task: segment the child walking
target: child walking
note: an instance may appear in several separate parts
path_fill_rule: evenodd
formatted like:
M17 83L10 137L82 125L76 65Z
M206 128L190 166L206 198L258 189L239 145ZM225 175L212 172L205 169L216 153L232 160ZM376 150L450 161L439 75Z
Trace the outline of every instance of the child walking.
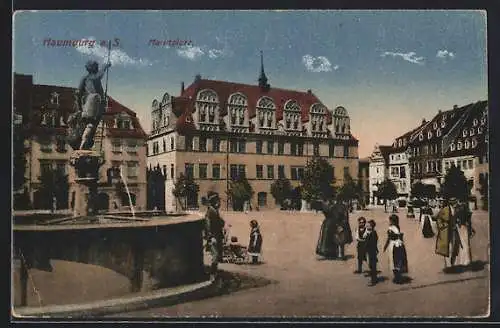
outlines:
M251 220L250 223L251 230L250 233L250 240L248 248L248 255L251 256L252 260L252 264L254 264L258 263L258 260L261 253L262 244L263 240L258 223L256 220Z
M408 272L408 266L407 255L403 239L404 234L401 231L399 225L399 217L394 214L389 217L390 225L387 234L387 238L386 242L384 246L384 252L389 249L388 259L389 259L390 268L392 269L394 276L393 282L397 284L402 284L402 275Z

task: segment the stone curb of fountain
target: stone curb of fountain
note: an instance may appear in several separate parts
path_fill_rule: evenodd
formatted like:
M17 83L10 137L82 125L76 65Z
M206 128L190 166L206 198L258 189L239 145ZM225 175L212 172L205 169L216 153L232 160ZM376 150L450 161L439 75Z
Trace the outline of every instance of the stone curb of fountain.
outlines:
M204 281L204 282L153 291L145 295L129 297L124 297L107 300L86 303L82 304L58 305L39 307L28 307L16 309L12 309L13 316L19 318L76 318L95 317L124 312L136 311L153 307L173 305L206 297L211 295L215 286L211 281Z

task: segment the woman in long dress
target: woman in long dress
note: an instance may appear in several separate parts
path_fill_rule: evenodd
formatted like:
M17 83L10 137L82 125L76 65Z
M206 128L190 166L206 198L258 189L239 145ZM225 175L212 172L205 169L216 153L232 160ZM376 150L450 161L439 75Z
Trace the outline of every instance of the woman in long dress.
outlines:
M316 250L316 254L322 256L326 258L335 258L337 254L337 246L335 238L336 234L337 224L337 219L332 210L333 204L326 202L317 201L312 204L313 209L317 210L321 210L325 217L322 224L319 236Z
M422 234L424 238L433 238L435 234L434 231L432 221L432 209L429 207L431 206L427 206L422 209L422 218L420 222L420 226Z
M455 222L456 226L457 234L460 240L457 244L459 244L455 265L462 266L468 266L471 264L472 256L471 254L470 239L474 232L471 225L471 213L465 204L459 203L456 208L456 213Z
M387 232L387 239L383 249L385 253L386 249L388 252L389 267L393 271L394 277L393 282L397 284L402 283L403 274L408 273L408 266L407 255L403 239L404 235L401 231L399 225L399 219L397 215L394 214L389 217L390 225Z
M250 234L250 238L249 245L247 249L248 254L252 259L252 264L254 264L258 263L259 258L261 254L262 248L263 239L260 230L258 223L256 220L251 220L250 225L251 229Z

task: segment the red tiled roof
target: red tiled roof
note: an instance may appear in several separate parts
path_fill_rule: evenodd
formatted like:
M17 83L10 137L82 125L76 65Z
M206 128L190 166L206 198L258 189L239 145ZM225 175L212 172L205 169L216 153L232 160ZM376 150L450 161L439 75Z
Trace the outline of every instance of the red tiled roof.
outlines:
M223 116L227 114L226 111L227 105L230 95L239 92L245 95L248 101L249 118L256 116L256 106L259 99L264 96L269 97L274 100L277 110L276 115L278 120L282 119L283 115L283 109L286 102L291 99L297 101L301 108L301 114L302 122L307 122L309 119L309 110L312 105L316 103L320 103L327 108L313 93L282 89L272 87L267 91L263 90L257 85L252 85L223 81L200 79L188 86L181 95L182 98L189 99L189 107L194 112L194 102L199 91L206 89L210 89L216 92L220 102L221 112ZM328 109L327 114L327 123L331 124L331 113Z

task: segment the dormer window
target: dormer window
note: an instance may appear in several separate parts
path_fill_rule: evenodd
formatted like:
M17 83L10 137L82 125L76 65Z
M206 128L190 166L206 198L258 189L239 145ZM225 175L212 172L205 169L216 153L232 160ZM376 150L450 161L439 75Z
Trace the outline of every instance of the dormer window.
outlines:
M476 148L478 143L476 138L472 138L472 148Z
M470 148L470 144L469 140L465 140L464 146L465 144L465 149L469 149Z
M200 123L216 123L216 112L219 108L219 100L217 94L212 90L201 90L198 94L197 93L195 107L199 114L198 118Z
M437 129L436 134L437 137L441 137L442 134L441 129Z
M463 137L467 137L468 133L468 132L465 128L463 131L463 135L462 133Z
M475 129L471 128L469 134L471 136L475 135Z
M438 126L437 122L434 122L433 124L433 128L435 131L438 127Z
M482 134L483 132L483 128L482 127L478 127L478 134Z
M478 119L474 119L473 122L473 126L476 127L479 123Z
M446 127L446 123L447 122L443 121L441 123L441 128L445 128Z
M402 145L402 140L399 140L398 142L398 146L401 147Z
M420 133L419 136L419 141L423 141L423 137L424 139L423 134L424 133Z
M486 123L486 117L482 117L484 118L481 118L481 125L485 125Z
M457 143L457 150L461 150L462 148L462 142L460 141L458 142Z
M431 131L428 131L428 139L430 139L434 136L433 135Z

